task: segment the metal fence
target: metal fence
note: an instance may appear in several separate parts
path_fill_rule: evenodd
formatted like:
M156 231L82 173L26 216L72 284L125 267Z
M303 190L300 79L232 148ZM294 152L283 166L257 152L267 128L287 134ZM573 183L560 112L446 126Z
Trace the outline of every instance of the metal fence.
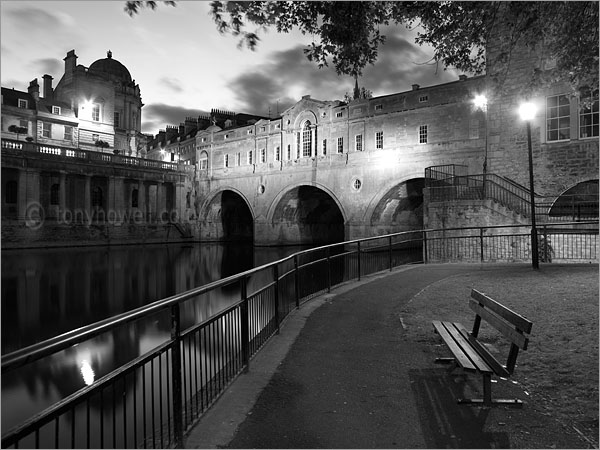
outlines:
M527 244L528 228L518 227L470 228L406 232L324 246L300 252L283 259L153 303L3 356L2 374L30 365L77 345L109 333L134 327L142 320L167 320L170 324L170 337L150 350L4 433L2 439L2 448L160 448L181 446L184 434L238 375L248 369L252 356L276 333L285 317L302 303L347 281L406 264L427 262L520 260L528 257ZM597 259L598 221L562 225L562 229L541 225L540 234L547 244L541 251L552 260ZM208 294L218 292L224 288L234 289L240 297L228 307L204 321L192 323L179 312L189 304L200 305Z

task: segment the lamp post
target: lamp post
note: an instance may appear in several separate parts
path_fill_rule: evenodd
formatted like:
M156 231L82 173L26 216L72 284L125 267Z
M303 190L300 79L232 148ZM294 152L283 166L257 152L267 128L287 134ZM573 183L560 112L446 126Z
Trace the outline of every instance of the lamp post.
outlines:
M479 94L473 100L475 107L481 110L484 114L485 134L484 162L483 163L483 197L486 198L486 188L487 168L488 146L488 119L487 112L488 100L485 95Z
M531 135L531 128L530 123L536 113L536 108L534 104L530 103L522 103L519 109L519 114L522 120L524 120L526 124L528 149L529 165L530 192L531 212L531 237L532 259L532 265L533 269L539 269L538 245L536 223L534 189L533 166Z

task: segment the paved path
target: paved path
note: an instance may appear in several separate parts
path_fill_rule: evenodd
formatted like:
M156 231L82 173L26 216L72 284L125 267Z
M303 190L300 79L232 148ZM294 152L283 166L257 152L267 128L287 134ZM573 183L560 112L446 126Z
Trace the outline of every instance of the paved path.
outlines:
M251 362L249 373L240 376L187 436L186 448L484 448L506 448L514 446L506 429L506 408L485 409L455 405L454 398L460 392L442 367L434 365L431 343L413 342L404 338L404 330L399 312L406 303L423 289L449 277L475 271L500 270L495 265L429 265L405 267L393 272L368 278L360 283L352 283L304 304L287 319L281 330ZM481 382L475 376L472 381L476 390Z

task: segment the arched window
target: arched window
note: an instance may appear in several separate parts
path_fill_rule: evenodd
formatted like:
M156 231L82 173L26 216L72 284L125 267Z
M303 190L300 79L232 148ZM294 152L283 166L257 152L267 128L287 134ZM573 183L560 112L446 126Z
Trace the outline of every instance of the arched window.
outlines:
M306 121L303 126L302 131L302 157L312 157L312 132L310 127L311 125L310 121Z
M50 204L53 205L59 205L60 191L60 185L56 183L51 185L50 192Z
M5 188L5 202L8 204L16 204L17 202L17 198L18 186L16 181L12 180L11 180L6 183Z
M138 206L138 189L133 189L131 193L131 205L132 207L137 208Z
M599 213L599 202L598 198L599 180L592 180L580 183L574 186L559 196L550 209L549 214L550 217L561 217L567 220L580 220L597 218Z
M207 152L203 151L204 152L201 152L198 162L199 162L199 170L202 171L206 171L208 168L208 156Z

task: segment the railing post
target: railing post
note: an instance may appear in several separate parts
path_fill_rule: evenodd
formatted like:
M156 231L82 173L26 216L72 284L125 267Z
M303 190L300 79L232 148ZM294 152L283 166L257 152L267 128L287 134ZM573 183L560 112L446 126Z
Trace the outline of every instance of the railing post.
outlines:
M279 277L278 264L276 263L273 267L274 289L274 316L277 328L277 334L281 333L280 332L279 308Z
M331 282L332 284L331 277L331 266L330 251L330 247L327 247L327 259L326 257L327 263L327 292L330 293L331 291Z
M391 272L393 268L393 264L392 245L392 236L391 236L388 238L389 242L389 268Z
M174 304L171 308L171 335L172 347L171 356L172 378L173 402L173 410L174 442L175 448L182 448L183 444L183 416L182 393L182 366L181 351L180 322L180 313L179 304Z
M428 261L428 250L427 235L425 230L424 229L422 233L423 237L422 236L423 244L423 257L424 263L427 263Z
M298 255L294 255L294 265L295 293L295 300L296 308L299 308L299 272L298 259Z
M242 363L244 368L244 372L248 372L249 368L250 351L249 324L249 312L247 292L247 288L246 277L240 277L240 287L242 303L241 308L241 329L242 351Z
M359 241L357 242L358 246L358 279L360 282L361 276L361 242Z
M482 263L484 260L484 251L483 232L483 227L480 227L480 259Z

